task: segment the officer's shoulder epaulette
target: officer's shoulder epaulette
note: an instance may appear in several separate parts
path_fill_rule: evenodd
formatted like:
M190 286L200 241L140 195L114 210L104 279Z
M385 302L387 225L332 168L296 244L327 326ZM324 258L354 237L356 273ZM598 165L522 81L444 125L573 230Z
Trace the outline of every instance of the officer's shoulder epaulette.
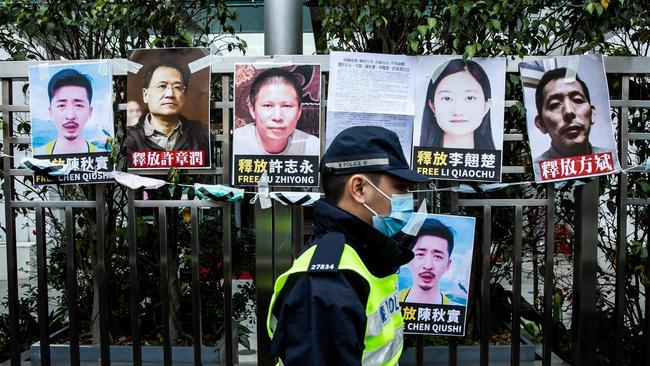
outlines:
M316 241L316 248L307 271L309 273L334 273L338 272L338 267L345 245L345 237L342 233L336 232L330 232L325 235Z

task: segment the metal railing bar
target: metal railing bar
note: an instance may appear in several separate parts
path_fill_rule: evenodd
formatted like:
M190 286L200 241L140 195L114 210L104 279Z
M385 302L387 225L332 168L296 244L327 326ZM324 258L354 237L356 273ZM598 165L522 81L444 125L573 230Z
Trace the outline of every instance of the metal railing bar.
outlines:
M180 200L172 200L168 201L160 200L148 200L144 201L135 201L133 205L137 208L177 208L188 207L190 208L195 207L199 208L222 207L226 206L231 204L229 203L218 202L206 200L188 200L184 201Z
M223 159L223 168L217 168L217 170L221 169L221 172L224 184L229 185L231 182L230 164L231 160L231 144L230 133L233 129L230 122L230 113L231 107L222 109L222 127L223 135L222 139ZM230 91L229 86L231 75L222 75L221 79L222 81L222 93L221 95L222 101L230 101Z
M627 205L638 206L643 206L650 205L650 198L631 198L627 197L626 200Z
M480 322L481 326L480 333L480 366L489 366L489 348L490 316L490 272L491 222L491 206L485 205L483 209L482 239L481 254L481 317Z
M43 208L38 208L35 213L37 261L38 310L39 336L41 365L51 366L50 352L49 331L48 327L49 321L49 317L47 273L47 246L45 228L45 214Z
M543 349L542 360L543 366L550 366L552 357L553 333L553 311L554 279L554 252L555 246L554 233L555 211L555 201L553 184L549 183L546 187L547 202L546 211L545 257L544 290L544 308Z
M13 201L10 205L16 208L30 208L34 209L39 208L49 208L64 209L69 207L72 208L96 208L96 203L93 201Z
M528 171L532 171L531 169L523 166L503 166L502 169L502 174L523 174L527 172Z
M192 276L192 285L191 289L192 293L193 342L194 354L194 365L199 366L202 364L201 350L202 348L202 331L201 308L201 299L199 271L200 267L200 250L199 235L198 212L198 207L191 207L191 254Z
M610 100L611 107L633 107L646 108L650 108L650 101L648 100L635 100L623 99L621 100Z
M232 241L231 218L231 209L232 205L227 205L222 208L223 226L223 258L224 268L223 266L225 284L224 289L224 313L226 357L226 365L230 366L234 365L234 353L238 344L234 339L233 330L234 326L233 322L232 305L232 282L233 278L232 273L233 264L232 255ZM258 322L258 327L261 326ZM264 324L261 325L265 328Z
M14 184L13 179L5 177L4 188L5 207L6 235L7 280L7 290L9 317L9 349L11 364L14 366L20 365L20 336L18 331L19 327L19 309L17 267L17 259L16 236L13 205L12 199L14 190ZM11 136L11 132L13 128L13 118L12 113L7 112L2 115L5 125L3 129L3 141L7 141ZM12 99L11 79L2 79L2 104L10 104ZM12 157L5 156L3 160L3 168L6 173L12 168ZM12 155L12 150L10 144L3 144L3 153L6 155Z
M503 141L524 141L524 135L522 134L514 134L506 133L505 132Z
M630 132L629 131L627 140L629 141L638 140L650 140L650 133L646 132Z
M1 110L2 108L2 112L29 112L30 110L28 105L21 105L3 104Z
M547 199L520 199L516 200L506 199L458 199L458 207L478 207L482 206L501 207L526 207L547 206Z
M511 365L515 366L519 366L520 362L520 348L521 296L522 266L522 242L523 220L523 209L520 205L515 208L515 227L514 234L513 257L513 274L512 297L512 318L511 361Z
M79 336L79 325L77 313L77 284L75 260L75 253L76 249L75 240L75 225L73 207L65 207L65 214L66 240L66 278L69 313L69 329L70 359L71 365L80 365Z
M94 280L98 281L99 301L102 304L109 304L106 273L108 268L106 260L105 230L96 230L97 249L96 254L97 265L96 270L97 278ZM102 366L110 366L110 347L109 328L110 306L100 306L99 311L100 333L100 344L101 362ZM105 184L95 184L96 214L96 227L103 228L106 226L104 209L106 205L105 194Z
M10 144L31 144L31 137L11 137L8 139L9 143Z
M167 219L165 206L158 209L159 250L160 254L161 309L161 313L163 345L163 358L165 366L172 366L172 361L171 349L172 343L170 332L170 319L169 276L168 259L169 261L168 250Z
M294 56L277 55L275 56L257 56L253 57L247 56L212 56L211 63L211 72L214 74L232 74L235 63L268 62L285 62L294 61L302 63L317 63L321 65L321 72L326 73L329 71L329 55L302 55L298 57ZM637 74L647 74L649 73L647 60L643 57L618 57L608 56L603 58L607 73L614 74L618 73ZM37 65L39 61L8 61L6 62L0 62L0 67L3 71L3 78L11 78L18 81L25 81L29 66ZM511 59L506 57L506 73L518 73L518 66L520 62L538 60L548 58L548 56L524 56L526 57ZM123 66L127 59L102 59L113 65L113 76L126 76L126 70ZM58 60L53 63L60 64L68 64L78 62L78 60Z
M134 190L127 188L127 211L128 215L127 220L129 240L129 273L131 319L133 364L136 366L142 366L141 336L140 332L141 330L139 296L138 261L137 230L136 210L134 205L135 199Z

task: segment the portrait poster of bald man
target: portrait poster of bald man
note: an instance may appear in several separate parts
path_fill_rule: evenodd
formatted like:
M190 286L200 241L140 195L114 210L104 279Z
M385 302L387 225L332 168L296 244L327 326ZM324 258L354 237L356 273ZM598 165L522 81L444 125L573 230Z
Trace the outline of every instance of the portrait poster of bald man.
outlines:
M108 155L112 148L110 141L114 137L113 120L113 98L111 65L107 62L89 62L85 63L45 64L29 67L29 94L32 134L32 152L34 158L49 160L56 164L66 164L72 168L71 174L51 178L35 173L34 180L35 185L50 184L75 184L107 182L112 180L104 174L113 170Z
M475 218L470 217L435 214L429 214L422 225L412 248L414 258L408 263L400 268L398 275L399 291L399 300L404 320L405 333L438 335L463 336L465 331L474 241Z
M620 170L611 117L608 88L602 55L583 55L581 56L570 56L520 63L519 67L523 86L527 125L536 182L552 182L584 177L612 174Z
M243 186L256 186L261 175L266 172L269 186L300 187L318 186L318 168L320 153L320 98L321 88L320 65L310 64L271 64L267 63L245 64L237 63L234 72L234 99L233 160L233 184Z
M185 169L211 168L210 133L210 90L211 64L209 48L166 48L164 49L137 49L128 51L127 71L127 125L124 145L128 155L128 169L167 169L173 167Z

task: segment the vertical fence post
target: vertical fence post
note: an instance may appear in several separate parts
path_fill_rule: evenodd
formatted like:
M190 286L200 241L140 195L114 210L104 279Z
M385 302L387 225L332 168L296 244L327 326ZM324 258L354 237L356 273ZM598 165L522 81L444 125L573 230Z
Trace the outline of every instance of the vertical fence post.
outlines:
M234 358L233 352L237 349L238 343L233 340L233 326L232 303L232 283L233 279L232 270L233 266L232 253L232 242L231 203L227 203L222 207L223 227L223 259L224 265L223 269L224 275L224 312L225 336L226 356L225 358L227 366L234 366Z
M2 118L4 122L3 135L3 152L5 155L3 159L3 167L5 174L4 190L6 231L7 284L8 288L9 332L9 349L12 365L20 365L20 346L21 342L19 338L18 305L17 255L15 224L14 219L15 215L12 205L14 189L14 180L10 173L12 166L12 158L9 156L13 155L12 146L10 142L11 132L13 129L13 118L7 107L11 104L12 98L11 79L2 79Z
M192 316L193 322L192 327L193 331L192 333L194 352L194 365L199 366L202 364L202 354L201 356L202 340L201 293L200 284L200 253L199 230L199 221L198 217L199 211L197 207L191 207L191 259L192 277L191 281L192 307ZM225 283L228 283L224 276Z
M95 196L96 204L96 221L95 225L96 233L96 254L97 264L95 281L98 281L99 297L100 346L101 358L101 364L104 366L110 365L110 351L109 326L110 308L108 296L107 281L106 275L107 271L105 237L105 215L104 210L106 205L105 194L105 184L96 184L95 187L96 192Z
M512 297L512 321L511 360L511 365L516 366L520 365L520 345L521 301L522 262L522 246L523 216L523 207L519 205L515 207L515 228L514 235L513 258L513 274Z
M615 336L615 344L614 365L623 365L623 343L625 328L625 288L626 280L625 275L626 271L627 229L627 214L628 178L627 174L618 174L618 181L617 210L617 233L616 262L615 267L616 271L615 298L615 317L616 321ZM629 87L630 77L626 75L622 75L622 103L619 124L619 159L622 169L627 169L628 143L628 126L629 110L627 105L629 98Z
M169 282L169 269L168 240L166 207L158 207L159 252L160 260L161 305L161 316L163 335L162 333L163 343L163 360L165 366L172 366L172 355L171 349L172 343L170 331L170 324L171 320L170 313Z
M492 221L491 206L485 205L483 209L482 238L481 255L481 288L480 333L481 337L480 346L480 366L489 366L489 353L490 319L490 281L489 281L491 246L491 225Z
M552 184L547 184L546 191L547 198L546 215L545 255L544 293L544 316L543 339L543 347L542 360L543 366L550 366L552 357L553 333L553 311L554 301L553 303L554 289L554 233L555 211L554 189Z
M65 214L66 240L66 280L69 309L69 327L68 331L70 347L70 365L80 365L79 335L79 330L77 298L77 283L75 259L76 246L75 243L75 226L74 213L72 207L65 207Z
M47 273L47 243L45 231L45 215L44 208L40 207L36 209L36 235L37 257L37 270L38 292L38 319L39 325L40 347L41 365L50 366L51 362L50 357L50 347L48 329L49 321L49 317Z
M575 196L576 208L576 249L574 257L574 298L572 330L572 354L573 364L580 365L593 365L595 350L595 332L596 282L598 235L598 199L599 177L582 186L576 188Z
M127 217L129 241L129 272L130 294L131 321L133 365L138 366L142 364L140 321L139 282L138 273L138 257L137 234L137 222L135 206L135 197L134 190L129 188L127 191Z
M271 209L262 210L259 204L256 202L254 216L255 220L256 246L256 260L257 322L258 362L259 366L269 366L273 364L270 354L270 341L266 329L266 321L269 309L269 303L273 289L273 218Z

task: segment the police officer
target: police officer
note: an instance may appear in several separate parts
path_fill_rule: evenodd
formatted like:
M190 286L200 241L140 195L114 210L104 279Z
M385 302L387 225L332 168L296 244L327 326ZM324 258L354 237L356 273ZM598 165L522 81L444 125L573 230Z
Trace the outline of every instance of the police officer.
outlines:
M414 258L411 249L404 243L405 235L400 231L413 208L413 195L407 189L415 183L426 182L428 178L411 170L395 133L384 128L372 126L351 127L340 133L332 142L322 159L320 169L325 197L315 203L313 236L290 270L281 275L276 281L267 323L268 332L272 339L271 352L286 366L325 365L395 365L400 357L403 341L403 321L398 301L396 270Z

